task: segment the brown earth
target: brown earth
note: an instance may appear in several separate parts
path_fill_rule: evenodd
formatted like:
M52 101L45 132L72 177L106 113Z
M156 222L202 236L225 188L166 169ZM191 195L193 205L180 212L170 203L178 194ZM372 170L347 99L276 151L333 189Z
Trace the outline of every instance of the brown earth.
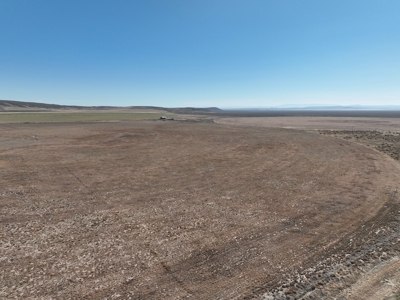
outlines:
M0 126L0 299L238 299L262 297L266 299L310 298L319 299L344 294L359 277L353 269L362 273L368 264L387 260L399 251L398 220L399 203L396 191L399 185L399 166L390 158L375 150L353 142L307 132L275 128L244 127L195 122L138 121L126 123L16 124Z
M291 116L289 117L244 117L222 118L217 118L215 122L224 124L268 127L285 128L308 130L328 130L367 131L365 130L371 131L375 130L382 131L400 131L400 118L378 117L345 117L341 116L337 117L322 117L316 116L312 117L306 116Z
M304 293L304 284L297 282L290 277L272 293L266 293L262 299L375 299L395 300L400 299L400 271L398 265L400 234L400 213L395 205L390 213L383 213L387 218L390 214L392 222L385 222L390 225L383 233L380 229L376 231L377 239L362 239L363 249L351 254L346 254L345 258L338 258L335 254L320 265L317 277L311 280L316 286L314 290ZM279 117L269 116L271 117L225 118L216 119L217 123L245 126L252 126L274 128L289 128L299 130L304 130L354 142L377 150L389 156L396 161L400 159L400 118L378 117L349 117L341 116L335 117L303 116ZM374 222L368 226L363 225L363 231L373 231L376 225ZM297 294L290 293L293 289L298 290ZM357 236L365 236L360 231ZM296 274L298 278L304 274ZM307 279L301 281L311 281Z

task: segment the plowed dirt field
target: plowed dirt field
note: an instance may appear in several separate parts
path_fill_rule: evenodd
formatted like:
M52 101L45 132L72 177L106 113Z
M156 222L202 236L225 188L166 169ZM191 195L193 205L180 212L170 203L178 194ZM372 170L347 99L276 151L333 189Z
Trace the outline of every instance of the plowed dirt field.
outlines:
M330 278L344 276L341 272L329 273L338 264L360 265L360 255L385 259L384 246L389 242L398 246L395 234L399 208L397 190L400 181L398 164L378 151L350 141L290 129L245 127L178 121L136 121L123 123L7 124L0 127L0 298L11 299L236 299L270 297L329 297L325 289L320 296L314 292L320 287L331 283Z

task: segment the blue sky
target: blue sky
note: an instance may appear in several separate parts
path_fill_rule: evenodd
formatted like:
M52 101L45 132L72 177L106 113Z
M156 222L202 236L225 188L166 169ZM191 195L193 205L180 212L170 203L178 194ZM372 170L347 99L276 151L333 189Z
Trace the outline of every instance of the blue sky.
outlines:
M79 105L112 105L127 106L134 105L175 106L264 107L281 105L326 104L400 105L400 1L284 0L223 0L203 1L165 0L120 1L28 0L0 0L0 99Z

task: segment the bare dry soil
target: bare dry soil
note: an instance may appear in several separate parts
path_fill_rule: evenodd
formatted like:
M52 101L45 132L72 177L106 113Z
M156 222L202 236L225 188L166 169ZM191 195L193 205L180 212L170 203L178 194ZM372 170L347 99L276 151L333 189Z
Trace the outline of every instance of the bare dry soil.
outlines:
M300 131L275 128L244 127L193 122L134 121L115 123L0 124L0 299L248 299L252 298L277 299L297 298L317 299L342 296L357 278L356 271L369 263L389 261L400 250L398 233L399 203L396 191L399 185L399 165L387 156L371 148L346 140Z

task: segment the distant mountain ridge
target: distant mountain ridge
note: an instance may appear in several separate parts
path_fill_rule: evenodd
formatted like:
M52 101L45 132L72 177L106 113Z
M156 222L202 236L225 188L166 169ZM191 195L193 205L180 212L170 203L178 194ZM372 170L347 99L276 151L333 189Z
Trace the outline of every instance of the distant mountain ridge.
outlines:
M173 113L181 114L190 113L209 113L218 112L223 111L217 107L199 108L191 107L169 108L153 106L129 106L125 107L115 106L87 106L65 105L51 104L32 102L27 102L11 100L0 100L0 111L6 112L6 111L10 112L37 111L65 110L102 110L125 109L146 109L161 110Z
M395 109L399 110L400 109L400 105L350 105L346 106L335 105L331 106L308 106L298 109L310 110L314 110L318 109L323 110L390 110Z

